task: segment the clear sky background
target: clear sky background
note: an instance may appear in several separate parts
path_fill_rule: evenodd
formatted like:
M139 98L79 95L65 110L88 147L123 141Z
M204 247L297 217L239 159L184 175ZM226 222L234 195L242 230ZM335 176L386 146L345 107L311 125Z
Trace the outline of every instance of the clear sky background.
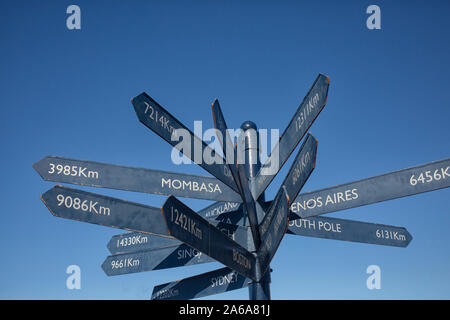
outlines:
M0 1L0 116L1 166L0 299L148 299L155 285L217 269L222 264L212 263L175 269L107 277L100 266L109 253L105 244L120 230L53 217L38 197L56 183L44 182L31 166L47 154L131 166L208 175L196 165L175 166L170 160L171 147L139 122L129 100L144 90L191 129L195 120L201 120L205 129L213 126L210 105L214 98L219 99L229 126L237 129L244 120L253 120L259 127L283 131L318 73L327 74L331 80L327 105L310 130L319 141L316 168L302 191L310 191L450 157L450 62L450 1L84 1ZM272 299L450 299L450 189L445 189L423 194L330 214L330 216L406 227L414 238L406 249L286 235L272 263ZM167 197L93 188L79 187L86 190L159 207ZM81 290L66 290L66 267L73 264L81 267ZM81 30L67 30L66 9L72 3L81 7ZM373 3L381 7L381 30L368 30L366 8ZM368 290L366 268L373 263L381 268L381 290ZM291 158L265 193L268 200L274 196L291 163ZM248 299L248 289L243 289L208 298L219 299ZM208 205L209 201L180 199L196 210Z

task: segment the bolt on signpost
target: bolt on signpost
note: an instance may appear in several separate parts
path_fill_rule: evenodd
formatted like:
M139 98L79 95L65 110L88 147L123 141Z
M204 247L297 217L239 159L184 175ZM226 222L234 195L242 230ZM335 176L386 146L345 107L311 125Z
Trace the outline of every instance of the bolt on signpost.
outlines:
M402 227L321 216L333 212L450 187L450 158L310 192L299 194L315 167L318 141L307 131L326 105L329 83L329 77L319 74L264 164L260 164L257 126L251 121L243 122L236 146L232 142L218 99L212 103L213 118L224 157L220 156L147 94L143 93L131 100L139 121L212 175L210 177L131 167L52 156L45 157L32 166L44 180L56 182L164 195L169 196L162 208L158 208L59 185L42 194L41 199L54 216L131 231L111 238L107 245L111 255L106 258L101 267L108 276L112 276L185 266L216 261L221 262L225 267L195 276L155 286L151 299L192 299L248 287L250 300L266 300L271 298L270 285L270 264L285 235L311 237L406 248L412 239L410 233ZM265 190L302 140L297 154L273 201L265 201ZM172 138L183 133L190 145L205 154L213 155L220 161L202 162L198 155L179 146ZM215 202L196 213L175 197L203 199Z

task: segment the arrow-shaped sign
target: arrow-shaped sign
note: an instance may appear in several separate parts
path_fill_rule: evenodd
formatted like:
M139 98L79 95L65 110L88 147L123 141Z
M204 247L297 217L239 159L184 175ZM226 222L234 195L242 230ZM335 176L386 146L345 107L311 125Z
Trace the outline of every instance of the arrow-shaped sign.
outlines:
M228 168L223 158L216 154L214 150L209 147L205 142L195 135L185 126L149 96L145 93L143 93L132 99L132 103L139 120L142 123L184 154L184 155L198 164L207 171L227 185L232 189L237 192L239 191L233 180ZM190 150L180 147L178 140L172 140L173 134L178 129L180 129L189 136L181 138L189 140ZM220 161L213 161L209 164L202 160L205 154L216 158L220 157Z
M127 233L113 236L108 243L107 246L112 255L124 253L134 252L144 250L151 250L180 245L183 243L176 239L150 235L137 232ZM235 241L245 248L250 251L254 250L253 242L250 240L248 227L234 225L225 223L218 221L210 221L214 226L231 239Z
M237 165L236 150L234 149L234 145L229 134L227 126L218 100L216 99L212 105L212 109L213 121L215 127L220 133L218 139L222 147L223 152L229 169L232 175L234 181L242 197L242 190L239 190L240 188L239 178L236 163Z
M305 218L379 202L412 195L449 187L450 185L450 159L445 159L393 172L328 188L301 194L296 198L290 209L300 217Z
M170 196L163 205L162 211L168 227L170 235L213 258L245 276L257 281L259 280L259 276L256 272L255 265L256 259L251 253L234 241L225 235L218 229L197 214L174 197Z
M348 220L328 217L319 216L317 217L311 217L304 219L290 220L287 233L296 235L346 241L380 245L401 247L406 248L412 239L411 234L403 227L399 227L387 225Z
M151 298L153 300L185 300L203 297L247 287L251 280L239 274L235 271L227 267L195 276L172 282L156 286L154 288Z
M163 236L168 236L166 223L161 215L160 209L93 193L69 188L62 186L56 186L41 195L41 199L54 216L95 224L156 235Z
M194 265L209 262L213 262L214 260L201 252L185 244L178 242L178 245L160 248L158 249L133 252L129 253L112 255L107 257L102 266L103 271L109 276L119 275L171 268Z
M284 235L287 229L288 219L287 217L289 209L288 197L284 186L281 187L282 192L278 192L277 195L262 222L260 226L260 232L262 236L261 245L257 253L260 264L261 274L264 275L268 268L272 259L273 258Z
M240 195L215 178L171 172L115 165L97 162L72 159L52 156L48 156L33 164L34 168L44 180L49 181L115 189L153 194L172 195L182 197L194 198L219 201L231 201L242 202Z
M305 97L288 125L280 138L279 142L274 148L271 154L254 179L252 194L256 200L264 191L287 160L296 147L324 107L326 103L329 84L329 79L326 75L319 74L311 88Z
M286 192L288 196L289 201L292 202L292 200L296 198L299 193L314 169L316 160L317 150L317 141L309 132L297 155L291 167L282 184L286 188Z
M314 169L317 149L317 140L309 133L299 150L299 151L291 167L276 196L276 199L281 197L282 194L286 193L288 202L296 197ZM266 232L274 222L276 220L283 221L287 221L289 209L283 212L282 210L276 210L274 207L278 205L274 200L270 205L264 218L259 227L260 234L263 238ZM280 242L283 235L272 235ZM287 216L282 218L275 215L277 214Z
M254 199L253 198L249 187L244 165L238 163L236 157L237 155L234 149L230 150L230 149L233 144L229 135L224 117L217 99L216 99L212 106L213 121L216 129L221 133L223 139L219 139L221 143L224 153L232 156L232 160L231 164L228 157L227 161L228 165L234 181L235 181L246 208L254 243L256 248L259 248L260 241L260 237L258 229L258 221L256 208ZM245 144L244 132L241 132L241 141Z

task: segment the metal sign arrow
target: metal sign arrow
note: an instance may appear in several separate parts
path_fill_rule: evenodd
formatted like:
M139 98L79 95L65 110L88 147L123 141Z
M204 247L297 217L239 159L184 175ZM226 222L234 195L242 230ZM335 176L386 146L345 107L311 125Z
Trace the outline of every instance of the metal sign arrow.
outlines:
M314 169L317 150L317 140L309 133L307 137L300 148L298 153L291 167L276 196L277 199L285 192L288 199L288 202L296 197ZM273 208L277 205L274 199L267 211L268 212L265 216L259 227L260 234L263 237L271 224L276 220L282 219L287 221L289 209L284 212ZM274 215L275 213L285 215L286 219ZM275 237L281 241L282 236L283 235Z
M245 216L243 208L245 206L241 203L231 202L216 202L204 208L196 213L206 219L212 221L220 221L225 222L231 224L239 225L243 225Z
M379 202L445 188L450 187L450 159L446 159L413 167L368 178L332 187L301 194L296 198L291 207L292 211L302 218L310 217Z
M153 300L185 300L203 297L247 287L251 280L239 274L235 271L227 267L195 276L172 282L156 286L154 288L151 298Z
M166 201L161 209L169 230L170 235L191 246L238 272L244 276L249 277L256 281L259 280L259 276L256 272L255 266L256 260L254 256L248 251L237 243L225 235L218 229L197 214L174 197L170 196Z
M210 177L155 170L115 165L97 162L72 159L52 156L48 156L33 164L34 168L44 180L49 181L115 189L153 194L172 195L182 197L194 198L219 201L230 201L241 202L241 196L217 179Z
M183 243L174 238L169 238L140 233L138 232L127 233L113 236L108 243L107 247L112 254L116 254L134 252L144 250L152 250L172 246L176 246ZM231 239L235 241L243 247L250 251L254 249L253 242L250 240L248 227L233 225L217 221L212 221L212 224L223 233Z
M201 252L185 244L178 242L178 245L149 250L133 252L129 253L112 255L107 257L101 266L104 272L109 276L119 275L171 268L187 266L209 262L213 262L214 260Z
M220 133L218 139L222 147L223 152L229 169L232 175L234 181L242 197L242 190L240 190L239 176L237 170L237 156L235 148L234 150L234 145L229 134L227 126L218 100L216 99L212 105L212 109L213 121L215 127Z
M298 108L296 112L280 138L279 142L275 147L271 154L254 179L252 194L256 200L264 191L287 160L319 114L323 109L326 103L329 85L329 79L326 75L319 74L309 91Z
M227 126L221 109L217 99L216 99L212 106L213 121L216 129L221 133L222 139L218 138L221 142L224 154L232 155L232 162L231 164L228 157L227 161L228 165L238 188L243 201L246 208L254 243L256 248L259 248L261 239L259 234L257 212L255 202L251 193L244 165L238 163L237 155L234 148L231 151L230 148L233 144L227 130ZM239 140L245 147L245 132L242 132Z
M261 245L257 253L262 275L264 275L268 268L272 259L273 258L284 235L286 233L288 221L287 216L289 209L288 197L284 186L281 187L282 192L278 192L270 208L261 224L260 228L262 237L261 241ZM266 221L270 221L267 224Z
M412 239L411 235L404 227L400 227L380 224L348 220L321 216L302 219L290 220L287 233L295 235L353 242L357 242L370 244L401 247L404 248L408 246Z
M204 169L227 185L232 189L237 192L239 191L222 157L221 162L215 161L209 164L202 160L204 154L215 155L215 153L205 142L195 135L185 126L149 96L145 93L143 93L132 99L133 106L140 122L153 131L174 147L180 148L184 155L199 165ZM178 129L182 129L189 134L190 145L194 150L186 150L178 145L178 141L172 140L172 134ZM199 152L195 153L196 148L200 148ZM195 156L198 153L199 157Z
M271 204L263 220L259 226L259 231L262 238L261 243L261 247L257 255L260 260L261 272L264 274L276 252L277 249L288 228L288 216L290 199L295 198L314 169L317 150L317 140L309 133L297 155L283 183L274 200Z
M54 216L100 225L162 236L168 236L166 223L161 215L160 209L97 194L57 185L43 194L42 193L41 199Z

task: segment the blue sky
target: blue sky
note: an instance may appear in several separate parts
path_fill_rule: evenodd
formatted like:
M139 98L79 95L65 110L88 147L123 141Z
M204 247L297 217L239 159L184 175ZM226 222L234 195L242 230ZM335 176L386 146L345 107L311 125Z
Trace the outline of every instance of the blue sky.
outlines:
M55 184L42 181L31 165L46 155L52 155L156 169L208 175L195 165L176 166L170 162L171 147L137 121L130 99L144 90L191 129L195 120L202 120L204 128L213 127L210 106L215 97L219 99L229 126L236 129L245 120L253 120L261 128L284 129L318 73L324 73L331 79L327 105L310 130L319 141L316 168L302 191L309 191L450 157L449 105L450 43L449 1L443 1L345 1L75 1L2 1L0 5L0 111L2 187L0 248L3 256L0 266L1 299L147 299L156 285L219 268L217 263L107 278L100 266L109 253L105 245L118 230L53 217L38 197ZM272 299L450 299L449 188L428 193L335 213L330 216L406 227L414 238L407 249L291 236L285 237L272 263ZM159 207L166 197L102 189L82 189ZM67 30L65 9L73 3L81 7L81 30ZM365 8L376 3L381 9L381 30L367 30ZM73 264L81 267L81 290L66 290L66 267ZM373 263L381 267L381 290L368 290L366 268ZM265 193L268 200L274 196L291 162L291 158ZM248 299L248 289L243 289L209 298L228 299ZM196 210L208 205L208 201L181 199Z

